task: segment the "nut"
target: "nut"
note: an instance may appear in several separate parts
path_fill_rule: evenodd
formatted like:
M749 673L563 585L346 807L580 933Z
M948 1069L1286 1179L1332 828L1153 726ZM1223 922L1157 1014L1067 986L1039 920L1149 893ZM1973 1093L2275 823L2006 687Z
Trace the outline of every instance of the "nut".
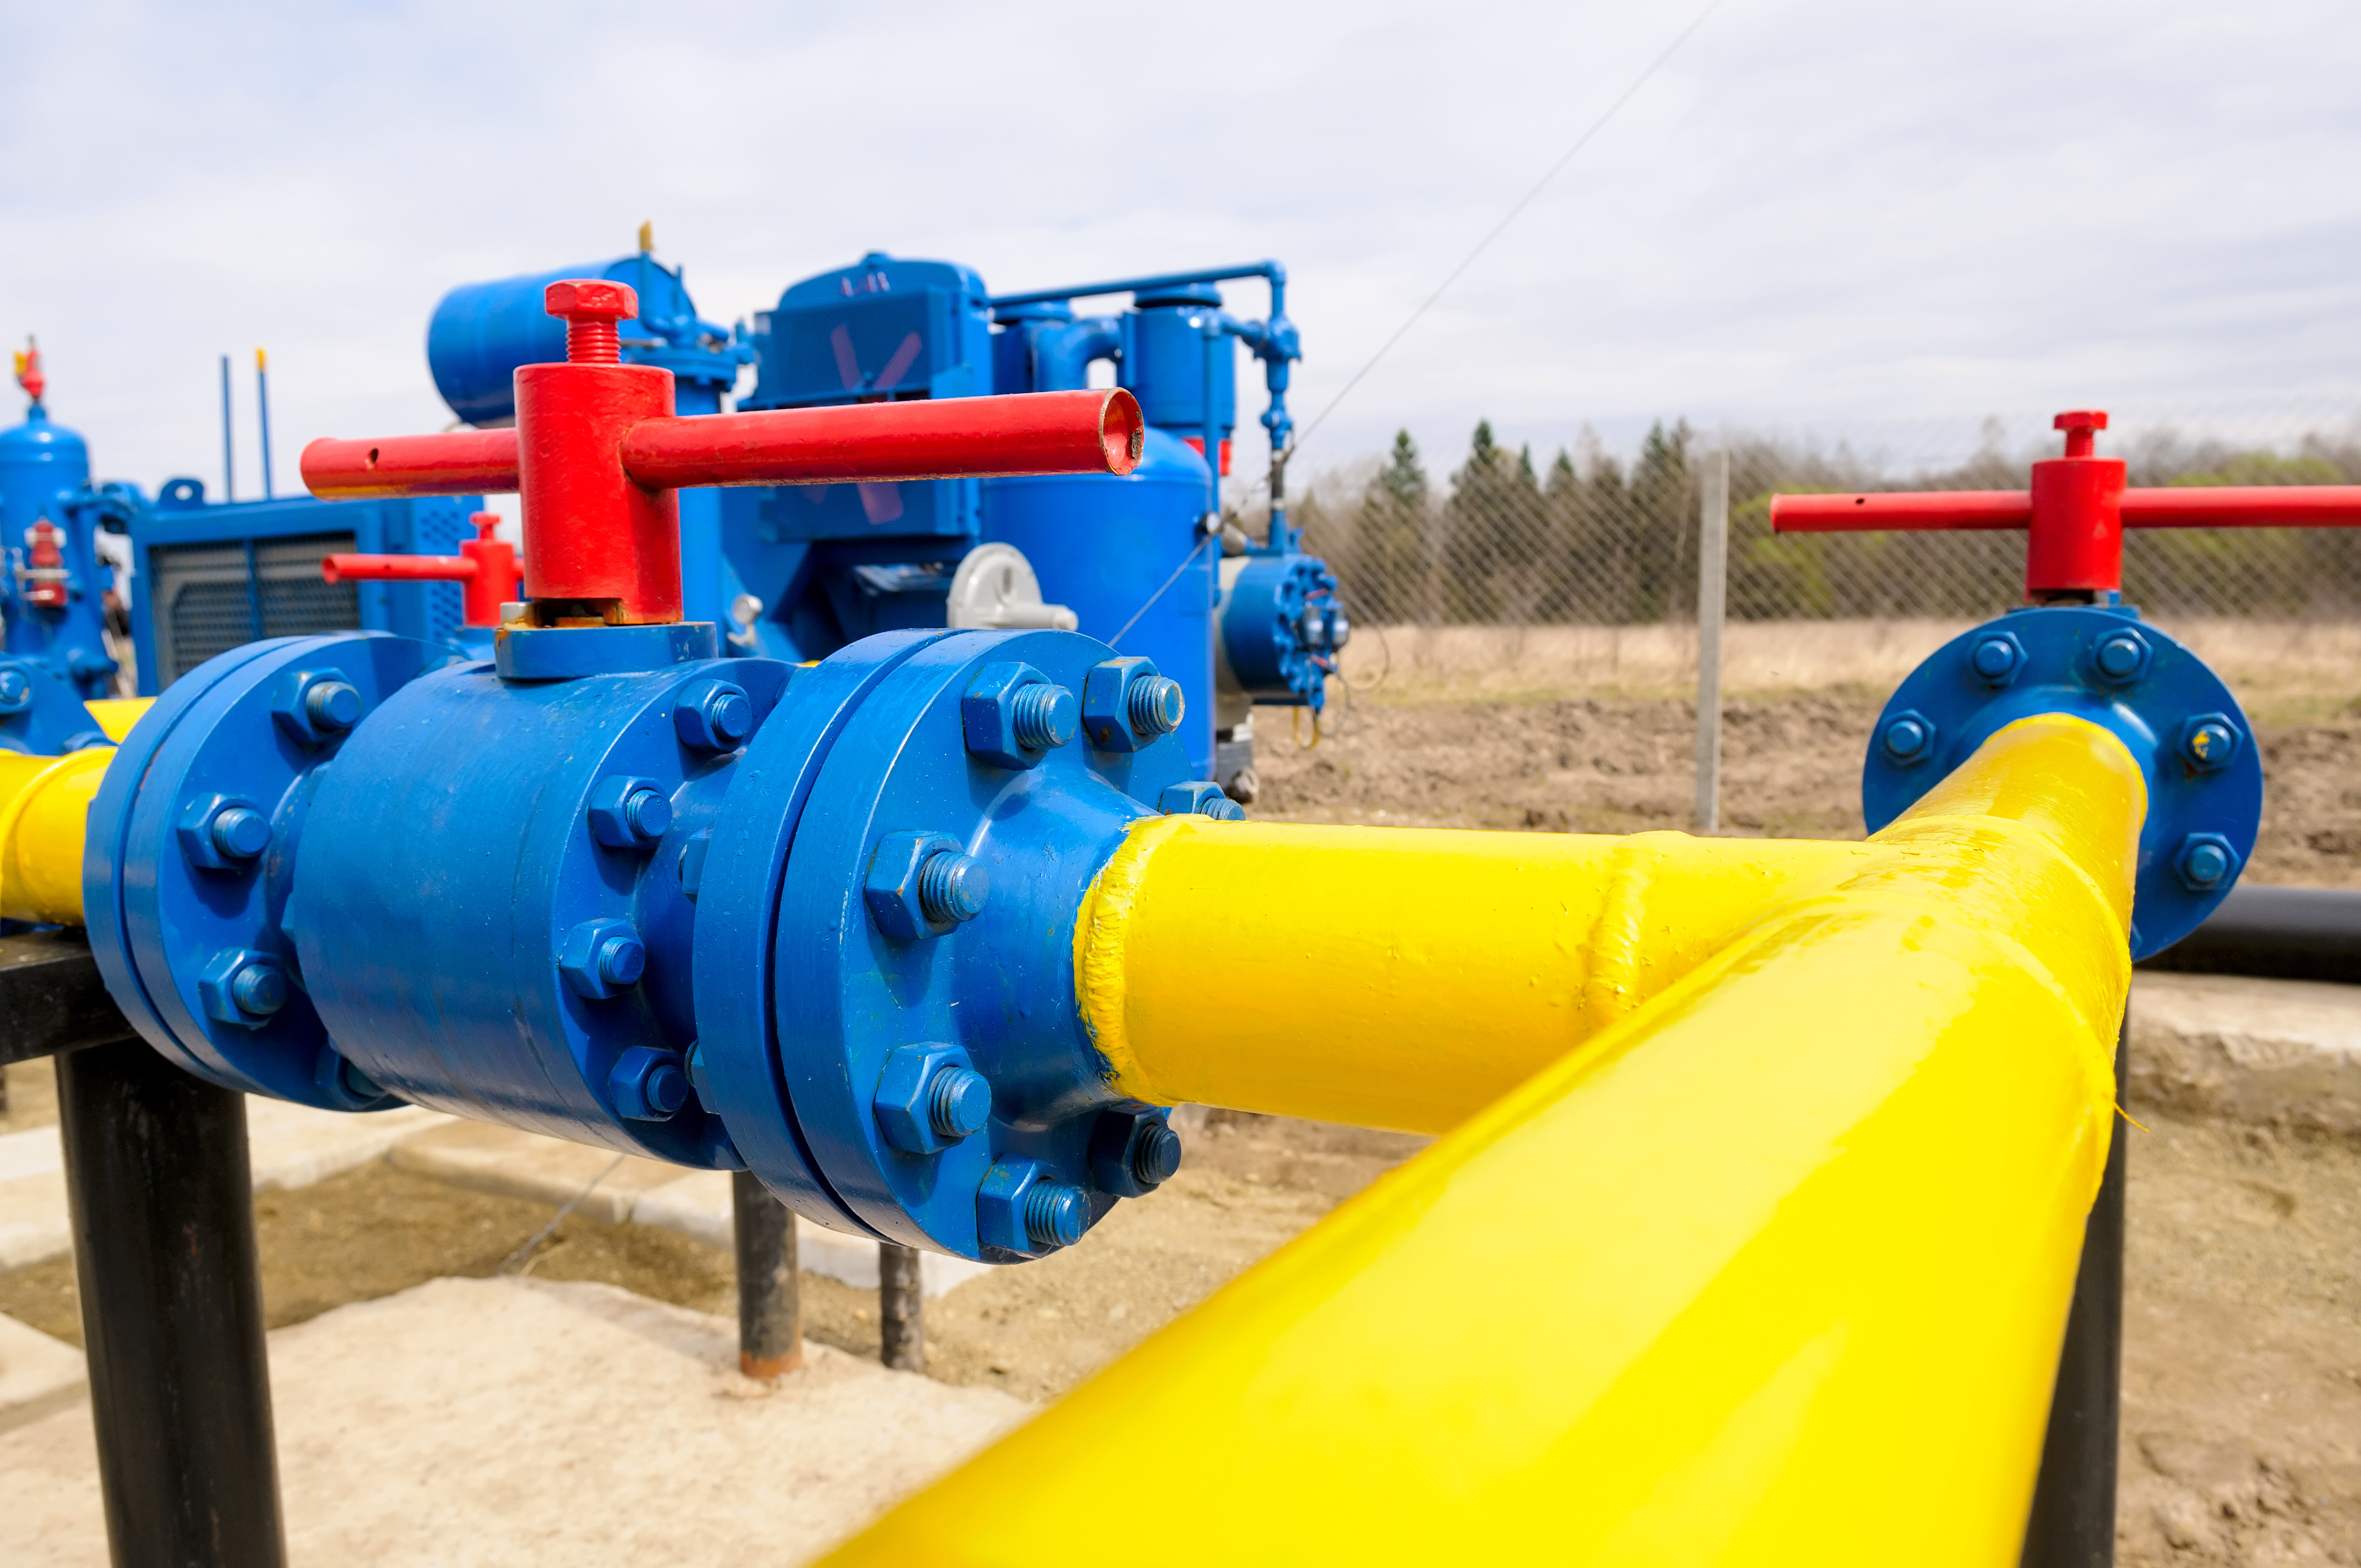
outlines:
M617 850L643 850L660 840L670 827L673 814L668 794L658 781L644 777L613 774L599 778L590 793L588 817L591 833L598 842Z
M181 813L175 832L185 858L193 865L208 871L243 872L268 849L272 834L270 820L251 801L209 793L190 801Z
M561 976L570 990L588 999L605 1000L637 982L644 970L646 948L629 922L619 918L597 918L578 923L562 937L556 957Z
M916 940L941 937L981 912L989 893L989 869L962 852L959 840L942 833L898 832L883 836L873 854L863 885L864 900L881 933L898 940Z
M625 1119L653 1122L672 1119L687 1102L690 1085L677 1053L634 1046L622 1051L608 1078L608 1088L616 1113Z
M1881 749L1889 761L1903 766L1914 765L1933 754L1938 731L1933 721L1916 709L1905 709L1888 719L1879 733Z
M290 991L285 970L277 956L252 949L233 948L219 952L201 971L198 983L200 1001L205 1014L217 1021L242 1027L259 1029L285 1006Z
M888 1056L873 1099L873 1111L885 1142L893 1147L915 1155L932 1155L982 1130L991 1117L992 1088L962 1048L944 1043L901 1046Z
M1224 821L1241 820L1245 815L1241 806L1225 794L1219 785L1208 781L1192 781L1167 786L1159 795L1158 809L1164 814L1195 814Z
M734 751L754 729L754 707L746 691L732 682L708 680L690 684L676 696L672 711L674 726L682 743L695 750L715 753Z
M1088 1195L1076 1187L1056 1180L1052 1171L1032 1159L1007 1159L994 1163L979 1185L977 1202L978 1235L983 1245L1022 1255L1037 1255L1077 1242L1094 1219Z
M1186 707L1179 684L1160 675L1152 661L1137 656L1110 659L1094 665L1085 676L1082 705L1083 731L1095 750L1125 752L1137 751L1180 727Z
M1028 663L1014 662L987 665L969 685L960 703L965 749L980 761L1016 772L1035 767L1049 751L1068 743L1076 732L1080 709L1073 694Z
M281 675L274 694L273 717L281 730L299 744L308 747L324 746L349 730L360 720L365 705L358 690L339 669L290 670Z
M1180 1139L1169 1126L1169 1110L1156 1107L1137 1106L1103 1112L1093 1127L1089 1146L1090 1167L1094 1183L1103 1191L1121 1197L1137 1198L1156 1188L1178 1170L1181 1156Z
M2243 745L2243 732L2227 713L2213 712L2193 716L2182 724L2177 750L2190 767L2200 772L2215 772L2231 765Z

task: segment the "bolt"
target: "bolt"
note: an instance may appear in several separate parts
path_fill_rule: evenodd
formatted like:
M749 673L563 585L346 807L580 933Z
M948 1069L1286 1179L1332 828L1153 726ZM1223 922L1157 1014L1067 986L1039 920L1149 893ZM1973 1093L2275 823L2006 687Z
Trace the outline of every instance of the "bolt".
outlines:
M644 946L636 937L619 934L607 937L598 946L597 960L599 978L609 986L622 987L633 984L640 979L644 970L646 955Z
M638 302L635 291L626 285L604 280L564 280L549 284L544 292L544 313L567 322L567 363L612 365L620 363L619 322L637 317Z
M972 920L982 912L990 890L989 871L982 863L961 852L945 849L931 855L921 869L918 890L921 910L928 919L940 926Z
M1010 698L1010 713L1014 734L1020 745L1041 751L1064 746L1074 737L1079 722L1079 704L1072 691L1061 685L1036 684L1018 688Z
M1088 1199L1080 1188L1059 1182L1038 1180L1024 1194L1023 1217L1026 1233L1034 1245L1044 1246L1071 1246L1081 1239L1087 1221Z
M258 812L244 806L232 806L214 814L207 828L210 840L223 857L239 861L250 861L260 855L268 846L271 836L270 823Z
M1126 694L1126 715L1134 731L1151 738L1170 733L1179 728L1185 711L1182 688L1173 679L1158 675L1135 680Z
M2213 834L2192 834L2186 839L2175 861L2175 869L2181 882L2191 892L2204 893L2220 884L2235 869L2234 856L2228 847Z
M287 998L285 976L275 965L250 961L239 969L232 979L229 989L232 999L241 1012L258 1016L269 1016L284 1007Z
M1223 821L1241 820L1244 816L1243 809L1215 784L1209 781L1191 781L1165 787L1159 795L1158 809L1166 815L1194 814Z
M21 670L14 668L0 669L0 712L16 712L30 705L33 694L30 682Z
M741 687L728 682L708 681L696 684L681 694L672 711L675 731L683 743L697 750L715 752L734 750L753 729L754 716L752 701Z
M305 711L315 729L331 733L340 733L350 729L361 716L361 697L356 687L342 680L324 680L312 685L303 696Z
M1975 644L1971 656L1971 664L1977 674L1989 681L1996 681L2009 674L2015 668L2019 656L2019 649L2010 639L2001 636L1990 636L1981 640Z
M1182 1145L1180 1136L1169 1125L1159 1123L1143 1132L1133 1152L1132 1173L1142 1186L1153 1187L1170 1179L1180 1168L1182 1157Z
M673 814L669 798L654 788L642 788L631 793L624 802L623 817L632 835L642 841L652 841L662 839L670 827Z
M1905 716L1893 720L1884 732L1883 743L1887 753L1896 761L1914 761L1925 752L1930 739L1928 726L1920 718Z
M963 1139L982 1130L989 1121L992 1102L991 1085L982 1074L966 1068L947 1065L935 1074L925 1091L928 1122L939 1135L950 1139Z
M668 794L655 779L615 774L600 778L590 792L588 815L589 829L597 841L613 850L644 850L661 839L672 826L674 814Z
M2181 750L2186 761L2201 769L2219 768L2228 761L2238 744L2238 735L2225 721L2208 719L2194 725L2183 738Z
M2121 631L2110 635L2101 642L2095 653L2095 663L2102 674L2114 681L2126 681L2136 676L2145 663L2147 651L2145 642L2131 631Z

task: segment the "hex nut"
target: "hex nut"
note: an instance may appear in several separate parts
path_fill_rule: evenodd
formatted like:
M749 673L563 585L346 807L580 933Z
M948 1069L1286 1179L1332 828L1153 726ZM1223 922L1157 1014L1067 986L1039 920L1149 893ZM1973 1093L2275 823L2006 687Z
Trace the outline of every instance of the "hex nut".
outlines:
M673 724L682 744L697 751L710 753L730 752L744 742L754 728L755 714L752 700L742 686L728 681L708 680L691 683L677 695L672 709Z
M246 872L270 844L271 825L268 817L251 801L214 793L193 798L182 808L175 832L184 857L192 865L211 872Z
M1179 685L1159 674L1152 660L1130 655L1100 662L1086 674L1082 702L1082 730L1093 749L1121 752L1137 751L1179 727L1185 707Z
M980 762L1016 772L1034 768L1048 751L1069 742L1076 732L1080 713L1079 704L1071 690L1056 684L1037 668L1019 661L986 665L969 685L961 701L961 731L967 751Z
M670 828L673 815L669 795L661 784L653 778L611 773L599 779L591 790L588 813L591 834L598 843L616 850L644 850L659 841Z
M289 990L285 968L276 956L253 949L233 948L217 953L200 972L198 989L201 1005L207 1015L221 1023L251 1029L260 1029L285 1006Z
M353 1111L367 1109L386 1098L386 1091L372 1077L342 1055L331 1045L323 1045L315 1060L314 1085L334 1108Z
M0 665L0 715L13 714L23 710L32 704L34 692L33 685L23 670L13 665Z
M2177 750L2190 767L2200 772L2215 772L2229 766L2235 759L2245 741L2240 727L2226 713L2212 712L2193 716L2182 722Z
M2202 831L2187 835L2177 849L2172 863L2175 874L2188 891L2201 894L2208 894L2235 879L2241 859L2224 834Z
M1093 1220L1088 1197L1080 1189L1057 1180L1052 1171L1035 1161L1018 1158L997 1161L988 1168L979 1186L977 1201L978 1236L983 1245L1019 1255L1035 1256L1077 1242Z
M1245 815L1243 808L1227 795L1217 784L1207 781L1192 781L1167 786L1159 795L1158 809L1166 815L1194 814L1223 821L1242 820Z
M1880 750L1888 761L1901 766L1916 765L1934 754L1938 729L1929 718L1916 709L1905 709L1888 719L1880 730Z
M633 1046L621 1053L608 1077L609 1094L617 1114L624 1119L653 1122L671 1120L686 1104L691 1085L676 1052Z
M884 1140L892 1147L914 1155L934 1155L981 1130L983 1123L969 1115L963 1119L974 1122L966 1132L959 1132L960 1121L936 1114L939 1097L957 1100L959 1111L972 1113L966 1102L974 1092L967 1079L982 1085L987 1120L991 1090L964 1050L954 1045L931 1043L902 1046L888 1055L873 1099L873 1112Z
M645 948L630 922L617 918L597 918L578 923L561 937L557 955L558 970L566 984L578 995L590 1000L608 1000L637 982L645 967Z
M964 855L959 840L940 832L898 832L884 835L873 851L863 882L863 898L879 930L889 938L906 942L945 936L981 909L990 883L986 867Z
M330 668L320 670L290 670L280 676L274 693L272 718L281 730L300 745L317 748L330 743L357 725L365 707L359 692L341 670Z
M1098 1190L1124 1198L1137 1198L1155 1189L1178 1170L1181 1153L1179 1135L1170 1129L1167 1108L1136 1106L1102 1112L1093 1127L1087 1152L1093 1179Z
M706 828L690 835L682 845L677 861L677 874L683 895L693 904L697 902L712 839L712 829Z
M2154 654L2148 641L2133 628L2127 626L2106 633L2092 651L2092 668L2100 684L2124 686L2136 682L2146 674Z
M1969 664L1976 678L1987 685L1997 688L2012 685L2027 662L2023 645L2012 632L1986 632L1977 637L1969 652Z

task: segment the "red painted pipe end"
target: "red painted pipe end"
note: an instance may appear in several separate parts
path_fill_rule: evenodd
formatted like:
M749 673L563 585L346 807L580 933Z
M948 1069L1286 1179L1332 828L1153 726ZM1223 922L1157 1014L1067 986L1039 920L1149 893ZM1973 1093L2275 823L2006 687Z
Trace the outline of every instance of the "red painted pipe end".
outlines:
M1145 422L1136 397L1126 389L1118 388L1110 391L1101 413L1100 438L1110 475L1124 476L1135 471L1144 454Z

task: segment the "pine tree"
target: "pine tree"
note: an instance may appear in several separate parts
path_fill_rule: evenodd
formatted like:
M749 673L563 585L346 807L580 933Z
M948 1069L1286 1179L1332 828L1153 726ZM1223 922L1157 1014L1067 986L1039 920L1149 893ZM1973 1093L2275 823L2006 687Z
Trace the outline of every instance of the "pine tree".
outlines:
M1370 483L1365 494L1357 525L1356 580L1349 585L1352 596L1373 617L1398 622L1418 614L1425 576L1430 510L1429 483L1416 445L1407 429L1399 431L1388 461Z

